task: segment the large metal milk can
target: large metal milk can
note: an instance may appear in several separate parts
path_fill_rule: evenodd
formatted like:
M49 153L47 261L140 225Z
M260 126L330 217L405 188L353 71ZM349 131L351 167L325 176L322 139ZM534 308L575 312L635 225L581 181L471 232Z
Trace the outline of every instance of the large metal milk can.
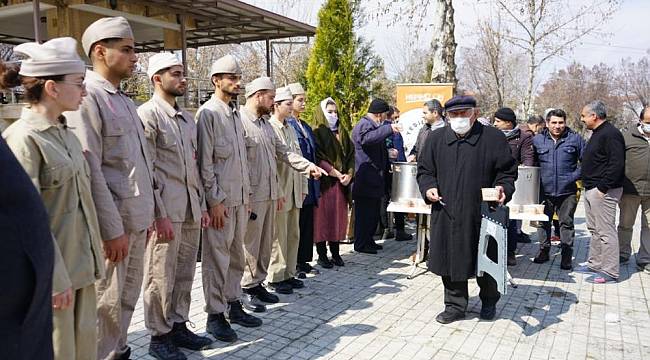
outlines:
M392 164L393 173L392 178L391 201L401 203L406 203L423 202L416 179L417 173L417 163L411 162L396 162Z
M515 183L515 191L508 205L526 205L539 204L540 180L540 167L522 166L518 166L518 177Z

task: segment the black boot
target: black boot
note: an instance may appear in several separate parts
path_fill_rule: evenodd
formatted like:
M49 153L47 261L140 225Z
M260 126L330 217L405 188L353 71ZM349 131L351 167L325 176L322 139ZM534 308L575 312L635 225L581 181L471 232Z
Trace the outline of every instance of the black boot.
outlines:
M127 350L122 354L117 356L115 359L116 360L130 360L131 350L131 348L127 346Z
M245 327L258 327L262 325L262 320L258 318L246 313L243 309L241 304L239 300L228 303L230 308L229 313L229 318L230 322L234 324L238 324Z
M544 248L540 248L538 255L533 259L533 262L539 264L545 263L545 262L549 261L550 257L549 256L550 248L546 247Z
M513 266L517 265L516 255L514 251L508 251L507 254L507 266Z
M398 241L408 241L413 239L413 236L402 229L403 230L397 230L396 233L395 240Z
M161 360L185 360L188 358L172 343L170 334L166 334L159 336L152 336L151 339L148 351L149 354L155 358Z
M327 242L324 241L316 243L316 248L318 255L318 257L317 264L324 268L328 269L333 267L333 266L332 262L328 259L327 254L327 248L326 243Z
M237 339L237 335L233 329L231 328L230 324L226 319L223 313L216 314L209 314L206 325L206 330L209 334L213 335L216 339L225 342L235 342Z
M187 328L185 322L181 323L174 323L171 334L171 341L176 347L180 347L196 351L206 349L213 342L210 338L197 335L191 331Z
M337 266L345 266L344 262L339 253L339 243L337 242L329 242L329 245L330 251L332 255L332 263Z
M247 288L243 289L243 292L256 296L260 300L267 303L278 303L280 298L276 295L269 293L261 284L251 288Z
M572 268L572 252L573 254L572 247L571 247L567 245L562 245L561 254L561 261L560 268L563 270L571 270Z
M465 318L465 313L454 310L449 309L445 309L443 312L439 313L436 317L436 321L442 324L448 324Z

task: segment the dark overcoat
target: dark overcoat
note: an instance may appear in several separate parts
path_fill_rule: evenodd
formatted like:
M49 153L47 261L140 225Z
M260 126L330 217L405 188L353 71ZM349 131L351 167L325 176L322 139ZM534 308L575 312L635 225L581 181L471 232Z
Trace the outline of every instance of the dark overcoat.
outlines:
M490 127L486 127L475 121L469 133L460 139L449 126L430 133L418 155L418 184L424 200L428 189L437 188L445 206L438 202L432 204L428 269L437 275L451 277L451 281L463 281L475 276L481 218L480 206L482 201L481 188L492 188L499 185L504 187L508 202L514 191L514 185L517 175L517 166L504 135L500 130Z
M385 124L380 125L364 115L352 130L352 141L354 145L355 165L355 175L352 193L354 198L359 197L380 198L387 194L387 188L389 172L389 162L386 144L386 140L393 132L391 125Z
M52 276L54 260L53 238L50 230L48 217L40 196L30 179L3 140L0 136L0 272L3 276L3 282L0 288L0 359L53 359L52 334Z

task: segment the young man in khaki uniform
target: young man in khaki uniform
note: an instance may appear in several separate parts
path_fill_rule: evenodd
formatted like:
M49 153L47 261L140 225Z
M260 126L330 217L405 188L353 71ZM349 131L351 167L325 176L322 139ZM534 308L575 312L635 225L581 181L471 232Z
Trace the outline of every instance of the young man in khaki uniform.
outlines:
M189 319L191 292L195 272L201 226L207 227L209 219L203 200L203 190L199 176L196 154L197 141L195 121L188 113L177 106L176 97L185 94L186 80L182 63L173 53L159 53L150 58L147 74L154 86L154 96L137 109L144 126L155 170L156 185L160 190L161 203L157 208L156 219L171 224L172 232L152 232L145 251L145 273L144 288L145 324L151 335L149 354L159 359L182 360L187 358L178 348L182 347L194 350L199 350L211 344L211 338L197 336L184 325Z
M198 109L196 116L197 122L200 175L202 179L210 218L210 227L204 230L202 253L202 273L205 302L205 310L208 314L206 327L208 332L220 341L235 342L238 337L225 317L225 312L229 307L229 321L247 327L257 327L262 325L261 320L244 312L240 301L241 291L240 283L244 269L244 238L249 215L248 208L251 191L243 127L236 100L241 85L241 71L234 57L227 55L214 62L211 68L211 80L215 87L215 92L211 98Z
M91 59L94 71L87 71L85 82L88 94L84 99L79 111L66 115L72 130L79 138L90 167L92 195L96 206L105 256L107 260L106 278L97 282L98 359L129 359L130 349L127 345L127 331L141 288L143 273L143 261L147 230L153 223L154 209L153 170L148 151L142 124L137 114L135 104L119 89L120 81L132 76L137 60L134 50L134 37L128 22L122 17L100 19L89 26L83 34L82 43L84 51Z
M254 80L246 86L246 105L241 107L241 116L246 134L247 156L250 170L251 196L251 216L246 230L245 243L246 266L241 283L244 292L243 303L249 310L261 312L265 310L265 303L278 303L278 296L269 293L262 285L266 278L271 255L277 206L277 201L283 194L278 182L277 160L281 161L297 171L319 178L321 173L318 167L286 146L274 131L269 121L269 113L274 103L275 87L270 78L261 77Z

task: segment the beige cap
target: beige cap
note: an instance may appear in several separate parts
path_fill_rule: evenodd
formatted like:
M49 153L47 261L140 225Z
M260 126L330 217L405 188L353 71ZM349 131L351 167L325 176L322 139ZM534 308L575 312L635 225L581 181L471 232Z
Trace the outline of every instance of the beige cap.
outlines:
M155 54L149 59L149 63L147 71L147 75L150 81L154 75L161 70L170 68L173 66L183 65L181 61L175 54L167 52Z
M25 55L29 58L22 61L20 67L19 74L23 76L38 77L42 77L71 74L84 74L86 70L84 61L80 58L77 52L77 41L70 37L64 37L62 38L55 38L42 44L33 42L20 44L14 48L13 52Z
M305 93L305 91L303 87L300 83L292 83L288 85L288 86L293 96L300 95L304 95Z
M225 55L217 60L212 64L211 69L210 76L217 74L232 74L241 75L241 70L235 58L231 55Z
M293 98L291 92L288 87L282 87L276 89L276 94L274 100L274 102L281 102L287 100L292 100Z
M247 98L253 95L257 92L263 90L275 90L275 86L272 81L270 77L260 77L255 79L245 86L245 97Z
M99 41L112 38L129 39L135 39L131 28L127 20L123 17L107 17L98 20L91 24L84 32L82 36L82 46L86 55L89 55L92 45Z

